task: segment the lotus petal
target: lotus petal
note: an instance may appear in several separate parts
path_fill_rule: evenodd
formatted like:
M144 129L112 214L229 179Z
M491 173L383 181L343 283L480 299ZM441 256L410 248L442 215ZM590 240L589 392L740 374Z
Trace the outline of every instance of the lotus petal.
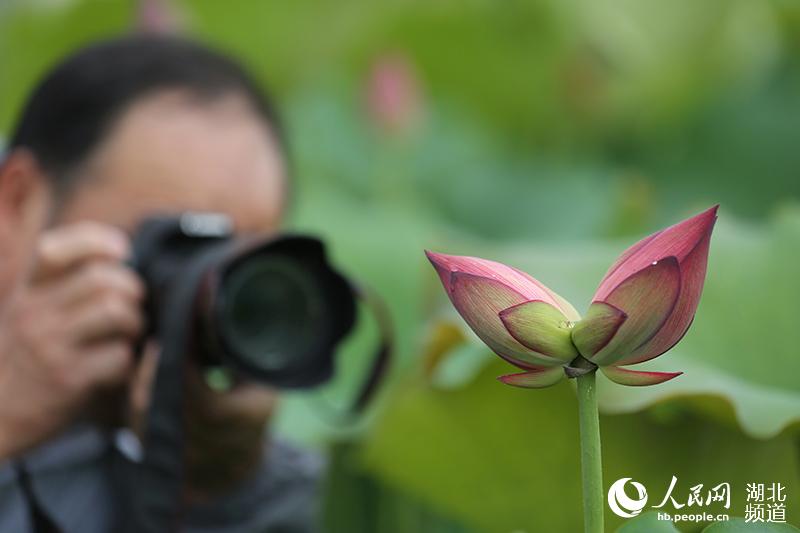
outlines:
M608 296L616 286L633 274L641 270L653 262L669 256L675 256L681 265L685 258L696 248L698 243L707 237L714 225L718 206L715 206L697 215L649 236L628 248L612 266L605 275L596 292L593 300L606 301Z
M499 280L461 272L453 272L449 282L451 302L477 336L496 353L513 364L522 368L531 369L561 365L561 361L546 355L533 352L513 338L503 324L499 316L500 311L526 301L525 297Z
M616 364L623 365L634 364L652 359L662 354L674 346L684 336L693 320L704 285L711 234L712 229L710 226L706 234L680 264L681 278L681 289L675 308L665 323L656 335L646 343L640 347L630 356L621 360Z
M664 372L642 371L637 371L621 368L617 366L607 366L600 369L610 380L622 385L635 386L644 386L653 385L665 382L684 373L682 372Z
M536 352L550 356L565 362L571 362L578 354L571 340L571 324L559 309L546 302L535 300L515 305L503 310L499 314L500 318L509 333L518 341L525 346Z
M506 384L518 387L527 388L542 388L550 386L561 380L565 375L561 367L555 367L542 370L500 376L496 379Z
M669 257L651 264L630 276L611 291L604 302L612 305L625 313L628 317L619 328L609 343L589 359L600 366L613 364L629 355L636 349L651 339L662 327L675 307L680 290L680 271L676 257Z
M497 280L524 296L524 300L540 300L552 304L557 308L571 321L579 320L580 316L571 304L537 280L526 273L498 262L472 257L449 255L426 251L426 255L436 270L447 292L451 292L450 284L451 274L455 272L461 272Z
M586 358L591 358L607 345L627 318L625 313L616 307L605 302L593 302L589 308L584 318L573 327L571 335L572 341L579 352Z

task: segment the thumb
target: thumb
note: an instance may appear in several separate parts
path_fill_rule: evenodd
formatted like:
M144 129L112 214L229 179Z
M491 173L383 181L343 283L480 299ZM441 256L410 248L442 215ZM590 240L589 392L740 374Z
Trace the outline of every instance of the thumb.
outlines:
M151 392L155 378L160 354L160 346L155 341L149 341L145 346L142 356L133 374L129 389L129 425L139 438L143 438L147 414L151 401Z

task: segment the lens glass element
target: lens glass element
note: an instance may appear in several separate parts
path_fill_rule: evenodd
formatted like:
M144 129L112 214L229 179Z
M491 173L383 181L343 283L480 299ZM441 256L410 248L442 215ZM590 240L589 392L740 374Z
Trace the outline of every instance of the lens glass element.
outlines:
M253 255L235 265L226 275L222 285L220 297L223 303L220 319L226 341L246 364L268 372L274 372L301 365L307 361L300 360L313 357L314 339L326 322L324 302L320 295L318 283L312 271L302 263L290 256L272 253Z

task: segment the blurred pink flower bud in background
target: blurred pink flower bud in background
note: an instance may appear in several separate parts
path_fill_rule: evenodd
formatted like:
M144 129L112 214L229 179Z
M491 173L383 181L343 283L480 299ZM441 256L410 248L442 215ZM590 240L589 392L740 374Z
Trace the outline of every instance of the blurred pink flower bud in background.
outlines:
M184 27L185 19L184 15L171 0L138 0L135 26L136 30L145 33L166 34L179 34Z
M391 54L380 57L373 65L366 84L366 104L367 110L373 122L381 129L389 133L403 133L412 129L420 122L423 113L422 104L422 92L419 80L413 66L407 57L400 54Z

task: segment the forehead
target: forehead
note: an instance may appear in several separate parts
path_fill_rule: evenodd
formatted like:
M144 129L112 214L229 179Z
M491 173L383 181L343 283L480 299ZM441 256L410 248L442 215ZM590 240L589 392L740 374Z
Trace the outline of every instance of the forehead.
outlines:
M185 211L212 211L225 213L232 217L238 230L246 232L269 231L278 227L284 206L286 182L284 159L273 134L244 98L233 94L210 100L199 101L179 92L162 92L146 98L135 104L121 116L87 163L84 173L61 211L63 220L93 219L131 229L143 218L151 214Z

